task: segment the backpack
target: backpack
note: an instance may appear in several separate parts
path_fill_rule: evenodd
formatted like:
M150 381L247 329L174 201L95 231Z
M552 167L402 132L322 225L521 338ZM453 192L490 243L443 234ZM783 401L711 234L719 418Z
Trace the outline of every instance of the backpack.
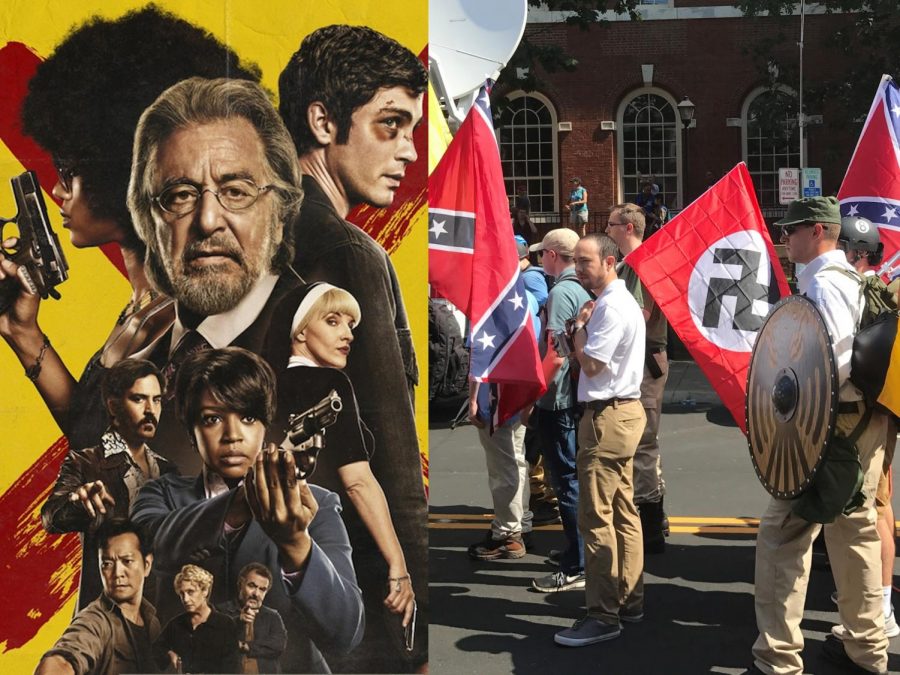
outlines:
M884 380L890 361L893 347L897 334L899 311L894 295L877 275L863 276L839 266L831 266L824 269L832 269L852 278L859 283L863 309L854 339L851 366L850 380L863 394L868 407L875 407L885 384Z
M429 401L439 398L450 398L466 395L468 390L469 354L455 316L448 304L429 299Z

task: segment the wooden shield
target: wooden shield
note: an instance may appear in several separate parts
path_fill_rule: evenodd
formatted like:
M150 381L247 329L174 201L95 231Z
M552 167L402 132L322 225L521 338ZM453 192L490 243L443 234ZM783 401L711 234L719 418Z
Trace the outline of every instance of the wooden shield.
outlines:
M786 499L798 496L808 486L818 467L823 452L833 433L838 401L837 374L831 339L820 312L812 302L803 296L790 296L781 300L770 313L757 336L751 358L748 377L746 410L749 448L753 465L760 480L773 497Z

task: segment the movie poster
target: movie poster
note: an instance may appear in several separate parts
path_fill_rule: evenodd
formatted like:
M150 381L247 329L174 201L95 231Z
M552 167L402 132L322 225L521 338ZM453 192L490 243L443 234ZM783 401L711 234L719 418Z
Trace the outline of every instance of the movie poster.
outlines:
M69 445L12 351L0 341L0 529L4 608L0 615L0 668L9 673L31 672L43 654L63 632L74 612L81 553L77 535L49 535L41 526L40 511ZM22 132L19 116L28 81L38 63L49 55L71 30L95 14L111 20L145 4L127 1L96 0L77 3L55 0L34 3L5 3L0 28L0 138L0 216L11 219L17 211L8 180L28 169L37 171L51 221L69 265L69 278L57 288L62 297L41 302L39 324L76 379L108 335L132 293L115 246L76 249L62 225L57 203L50 193L56 178L52 159ZM277 98L279 74L306 35L321 26L337 23L366 25L391 36L426 62L427 4L424 0L341 0L337 2L315 2L311 0L275 0L263 3L247 0L174 2L163 0L156 5L204 29L236 51L243 60L254 62L261 68L261 84ZM419 159L409 165L391 207L382 210L364 206L353 209L347 218L370 234L390 254L402 291L421 375L427 374L425 231L426 215L426 123L415 132ZM416 388L415 424L427 482L426 422L427 406L425 387ZM424 655L427 626L419 616L417 648ZM416 590L425 602L426 579L416 579ZM3 237L16 233L15 225L7 225ZM71 101L59 99L58 106L73 105ZM423 538L427 524L424 516L421 523Z

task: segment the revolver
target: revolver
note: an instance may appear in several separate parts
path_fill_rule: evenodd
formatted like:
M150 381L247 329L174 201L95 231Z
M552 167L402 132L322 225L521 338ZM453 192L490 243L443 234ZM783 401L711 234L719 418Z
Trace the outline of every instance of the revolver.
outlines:
M318 454L325 444L324 438L327 427L334 425L343 406L342 401L336 390L332 389L329 394L312 407L300 413L289 415L288 422L289 427L285 438L280 445L279 450L293 453L296 465L296 478L304 479L311 475L315 469Z
M55 287L68 278L68 265L56 234L51 227L44 199L36 174L31 170L10 179L18 211L14 218L0 218L0 249L4 255L20 266L23 271L22 276L32 292L45 299L49 296L59 300L60 296ZM19 292L18 283L11 278L0 282L0 314L5 313ZM4 226L14 222L19 230L18 243L14 249L7 249L2 246Z

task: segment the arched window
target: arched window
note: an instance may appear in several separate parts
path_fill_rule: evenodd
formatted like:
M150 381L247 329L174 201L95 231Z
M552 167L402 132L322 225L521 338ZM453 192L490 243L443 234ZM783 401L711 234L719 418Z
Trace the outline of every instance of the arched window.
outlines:
M779 208L778 196L779 168L799 168L800 141L797 126L797 101L793 91L786 88L774 91L761 87L753 91L745 101L742 112L743 155L754 183L760 207L764 209Z
M620 200L632 202L641 191L641 183L650 178L658 187L667 206L681 206L680 155L680 122L678 118L675 101L664 91L654 88L645 88L626 96L619 108L617 119L620 132L618 136L618 149L620 184Z
M512 200L519 186L525 185L531 202L531 213L554 212L559 210L557 182L557 117L555 109L546 97L536 92L528 93L518 91L509 95L509 106L502 111L498 133L499 145L507 196Z

